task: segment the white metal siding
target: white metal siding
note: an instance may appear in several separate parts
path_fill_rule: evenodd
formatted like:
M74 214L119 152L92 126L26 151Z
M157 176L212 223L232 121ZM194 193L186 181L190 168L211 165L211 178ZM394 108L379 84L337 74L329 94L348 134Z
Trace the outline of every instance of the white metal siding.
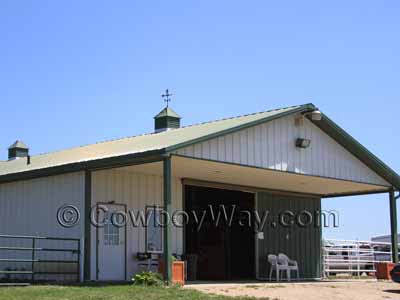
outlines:
M83 219L85 179L83 172L77 172L22 181L0 184L0 234L7 235L39 236L65 238L76 238L81 240L81 263L83 261L83 247L84 225ZM69 228L62 227L57 220L57 210L64 205L74 205L80 212L82 218L76 226ZM72 248L77 246L76 242L58 241L41 241L37 242L37 247L60 248ZM76 260L70 253L52 252L43 252L35 254L43 259L57 260L61 259L70 260ZM74 265L58 264L50 264L40 263L40 270L67 272L75 271ZM31 254L24 251L1 251L0 258L25 259ZM14 246L31 247L31 241L19 239L1 239L2 246ZM9 263L1 266L2 270L7 267L30 270L30 263ZM60 275L61 276L43 277L49 279L68 280L68 276ZM81 277L83 268L83 263L81 267ZM69 280L75 280L74 275ZM37 279L42 278L37 275Z
M163 206L163 181L162 176L144 174L115 170L100 170L92 173L92 207L99 203L106 203L114 200L116 204L126 204L128 211L132 209L135 213L140 210L145 211L146 206ZM137 261L135 257L138 252L145 252L145 228L141 227L134 227L128 219L127 232L127 255L126 259L127 265L127 278L130 279L132 275L138 271ZM182 184L177 178L173 178L172 190L173 210L182 209ZM174 226L172 238L173 253L182 254L183 248L183 234L182 229ZM91 276L94 281L96 278L96 228L92 226L92 233L91 238L92 242L91 257Z
M29 180L0 184L0 234L15 235L28 235L52 237L79 238L83 238L83 220L76 226L69 228L65 228L58 224L57 217L57 210L63 205L73 205L77 207L82 214L84 205L84 172L78 172L54 176L45 177Z
M176 153L181 155L198 158L239 164L310 175L340 179L380 185L390 185L378 175L307 119L304 120L304 126L295 127L295 119L300 115L291 115L279 119L193 145L180 149ZM311 139L311 146L307 149L300 149L295 147L296 138L304 138Z

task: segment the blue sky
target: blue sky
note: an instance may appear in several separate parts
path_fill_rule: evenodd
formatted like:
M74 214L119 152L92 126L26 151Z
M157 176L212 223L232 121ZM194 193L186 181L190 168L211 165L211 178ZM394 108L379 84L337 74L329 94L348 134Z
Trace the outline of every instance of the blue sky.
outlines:
M159 94L168 86L174 93L172 107L183 116L183 123L188 124L297 104L312 102L393 168L400 173L398 126L398 112L400 108L400 17L400 3L395 1L252 1L15 1L1 0L0 5L0 127L0 159L6 159L6 149L17 138L27 142L33 154L153 131L153 116L164 106ZM389 233L388 195L377 195L323 201L323 208L339 210L340 228L325 231L325 237L367 239L373 235Z

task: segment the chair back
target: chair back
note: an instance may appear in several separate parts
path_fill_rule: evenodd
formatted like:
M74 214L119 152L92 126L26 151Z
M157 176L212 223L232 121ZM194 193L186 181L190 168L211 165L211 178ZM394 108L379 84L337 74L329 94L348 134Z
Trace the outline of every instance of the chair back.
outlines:
M288 256L282 253L281 252L278 256L278 263L281 265L287 265L289 264L289 260Z
M269 263L272 265L277 265L277 256L273 254L269 254L267 258Z

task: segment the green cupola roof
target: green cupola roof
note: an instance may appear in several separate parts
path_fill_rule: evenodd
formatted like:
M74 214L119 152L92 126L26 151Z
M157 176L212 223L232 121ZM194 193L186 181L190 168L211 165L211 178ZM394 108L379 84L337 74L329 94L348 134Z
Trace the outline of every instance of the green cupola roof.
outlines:
M24 142L23 142L19 140L18 140L12 144L8 149L16 148L25 149L29 149Z
M23 157L27 157L29 154L29 149L22 141L18 140L12 144L8 149L8 156L9 160L10 160Z
M157 119L156 118L166 117L170 117L181 118L175 111L168 106L167 106L158 114L153 118Z
M171 129L175 129L180 127L180 121L181 117L171 108L167 105L161 112L154 117L155 121L155 131L157 132L166 131Z

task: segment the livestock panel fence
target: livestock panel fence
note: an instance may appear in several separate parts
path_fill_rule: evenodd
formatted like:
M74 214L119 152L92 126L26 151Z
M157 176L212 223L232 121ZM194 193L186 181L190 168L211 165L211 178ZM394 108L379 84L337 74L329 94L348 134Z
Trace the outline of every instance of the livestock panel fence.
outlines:
M325 277L338 276L375 276L376 272L376 263L391 262L391 243L383 242L349 240L342 240L324 239L322 247L323 273Z
M4 235L0 235L0 282L4 283L41 282L56 282L60 281L65 282L76 282L80 281L81 256L81 239L31 236Z

